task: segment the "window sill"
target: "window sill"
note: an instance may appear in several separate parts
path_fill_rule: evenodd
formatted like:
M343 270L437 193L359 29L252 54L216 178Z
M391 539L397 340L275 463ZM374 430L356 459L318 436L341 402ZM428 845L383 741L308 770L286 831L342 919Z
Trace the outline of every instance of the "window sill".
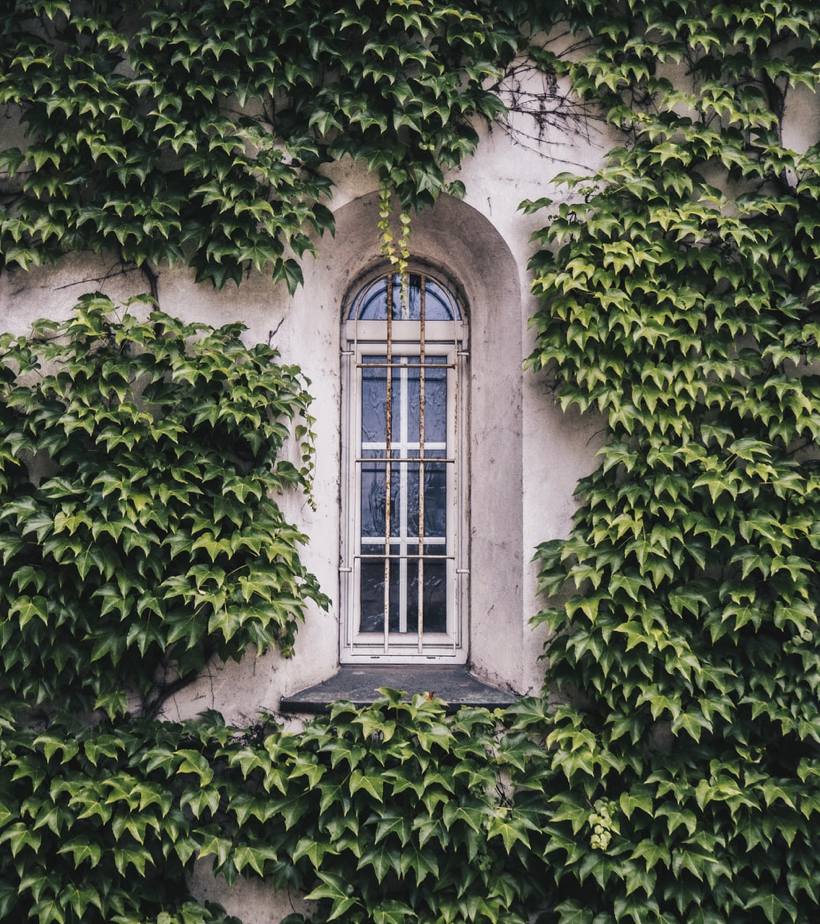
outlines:
M446 703L448 712L453 712L464 704L491 709L508 706L517 701L517 695L485 684L473 677L464 667L450 666L425 667L392 665L379 667L371 666L345 665L332 677L321 683L281 699L280 711L287 714L309 713L313 714L328 711L331 705L338 700L348 700L359 706L369 705L379 696L378 689L384 687L407 691L408 695L420 692L431 693Z

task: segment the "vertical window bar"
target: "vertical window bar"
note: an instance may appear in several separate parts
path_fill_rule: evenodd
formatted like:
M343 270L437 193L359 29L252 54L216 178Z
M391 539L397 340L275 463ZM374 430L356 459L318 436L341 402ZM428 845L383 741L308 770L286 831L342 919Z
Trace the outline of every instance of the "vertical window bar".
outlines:
M452 526L454 563L462 560L460 544L462 540L460 497L460 488L459 484L461 463L461 443L459 438L458 397L458 388L462 361L459 354L458 332L454 312L453 329L453 354L454 358L453 381L453 453L454 463L453 486ZM453 594L452 612L456 614L459 610L460 592L460 577L454 565L452 578ZM459 628L456 624L452 633L453 651L456 651L460 642L458 638Z
M418 550L419 554L417 575L418 587L417 617L418 621L417 632L419 654L423 649L424 615L423 603L424 585L424 555L425 479L425 466L424 462L425 452L425 324L426 302L426 277L421 276L420 285L420 327L419 350L419 460L419 486L418 509Z
M393 310L392 299L392 275L388 280L386 296L387 331L386 354L386 389L385 428L386 450L385 456L388 461L385 464L385 553L384 576L384 622L383 626L384 652L388 653L390 606L390 562L392 467L392 429L392 315Z
M397 552L399 601L399 610L397 616L398 632L407 633L408 597L408 515L409 508L408 465L403 462L398 467L399 489L399 504L397 530L398 534ZM408 357L400 356L397 364L399 371L399 390L398 403L400 420L398 444L395 450L397 459L404 460L409 458L409 381L407 363Z

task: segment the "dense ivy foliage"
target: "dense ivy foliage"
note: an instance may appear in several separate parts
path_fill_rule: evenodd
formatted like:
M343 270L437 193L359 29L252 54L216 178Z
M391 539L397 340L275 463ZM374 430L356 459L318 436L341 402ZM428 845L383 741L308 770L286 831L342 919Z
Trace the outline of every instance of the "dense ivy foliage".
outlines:
M545 924L804 924L820 917L820 734L817 612L820 529L818 332L820 147L791 151L783 142L788 106L820 81L820 13L814 0L566 0L562 3L281 0L151 4L125 11L105 3L14 3L0 20L0 100L31 129L27 141L3 150L0 247L7 265L27 267L67 250L105 249L144 266L182 259L219 285L254 265L295 286L312 234L331 228L324 164L350 155L382 180L382 233L389 229L387 192L397 190L403 209L430 204L442 191L460 192L452 171L477 143L475 118L500 114L499 79L517 52L606 116L622 142L593 177L564 176L566 199L525 204L545 221L531 269L542 300L531 367L554 380L561 404L599 412L608 426L601 467L579 485L581 503L570 539L539 548L543 590L567 599L536 617L552 629L546 681L571 701L550 713L543 700L525 701L503 715L465 709L449 719L438 702L389 694L369 710L340 705L297 735L276 728L226 729L213 716L181 727L124 716L125 679L156 709L170 670L194 673L212 651L236 657L246 645L289 644L304 600L324 601L297 559L298 536L266 497L305 476L277 459L284 431L263 413L269 373L284 418L306 411L303 381L261 348L247 352L235 328L205 333L161 316L108 327L108 307L88 302L75 320L23 344L5 340L3 488L16 498L3 514L3 694L10 703L100 705L110 714L81 726L51 712L5 713L0 744L0 918L14 921L219 922L223 912L188 900L183 879L200 856L230 882L241 873L304 890L319 902L316 921L516 923L540 909ZM552 27L572 33L571 53L562 59L540 37ZM207 344L202 374L191 372L187 339ZM171 468L184 456L179 478L153 478L159 453ZM63 468L27 470L38 446ZM208 577L234 569L234 598ZM66 368L32 373L33 354ZM197 445L174 441L175 414ZM225 481L259 488L225 495ZM226 401L239 374L244 392Z
M150 2L130 7L109 0L87 3L13 2L0 19L0 102L22 116L29 134L25 145L0 145L0 168L12 178L0 207L0 252L6 264L27 267L70 250L108 250L140 265L188 262L202 280L239 282L246 267L266 268L292 288L302 279L298 258L316 246L311 234L333 228L333 217L324 202L331 188L321 165L347 156L363 161L396 191L404 205L419 207L460 186L443 175L474 150L478 137L471 116L493 117L503 106L485 84L499 78L499 64L510 60L521 42L504 3L492 16L484 0L460 0L449 5L351 0L347 2L227 0L174 4Z
M583 500L569 541L545 543L539 550L544 590L569 592L567 602L539 615L555 634L548 649L550 682L580 694L578 707L561 709L556 720L579 818L588 799L630 797L640 800L626 840L600 847L592 890L581 865L576 870L579 923L608 920L713 922L810 921L818 916L820 725L820 633L816 630L820 589L820 483L816 442L820 431L820 379L818 375L820 146L794 151L784 145L784 115L820 80L820 9L799 2L657 4L599 5L598 48L569 69L577 92L599 97L624 140L593 177L563 177L571 198L550 211L532 267L544 307L533 320L538 342L530 364L551 369L562 405L600 410L609 426L601 467L579 485ZM623 875L627 852L645 858L645 884Z
M187 901L184 875L202 857L230 882L240 874L266 877L279 888L300 888L318 903L314 921L377 922L483 920L522 923L534 898L540 897L539 852L530 845L543 839L543 753L525 732L544 718L524 704L511 713L510 727L498 730L493 714L474 708L448 718L442 703L420 694L405 703L397 692L385 691L386 695L364 711L342 703L295 735L268 723L244 730L227 728L214 714L184 725L136 720L88 727L72 721L52 723L47 730L17 729L0 738L0 842L5 860L0 868L0 920L82 922L215 924L224 919L219 909Z
M306 384L295 367L278 365L268 346L244 347L236 323L214 331L201 324L184 324L143 304L118 313L108 298L84 296L69 321L36 323L30 338L1 337L0 378L0 664L0 706L8 713L21 703L104 709L112 716L126 712L128 691L144 696L143 709L154 710L166 691L200 673L211 656L239 659L249 647L261 651L276 644L288 655L307 602L327 603L300 561L298 547L306 538L286 522L274 498L276 491L308 487L310 422ZM301 471L280 455L291 418L302 417L295 436L302 439L305 464Z

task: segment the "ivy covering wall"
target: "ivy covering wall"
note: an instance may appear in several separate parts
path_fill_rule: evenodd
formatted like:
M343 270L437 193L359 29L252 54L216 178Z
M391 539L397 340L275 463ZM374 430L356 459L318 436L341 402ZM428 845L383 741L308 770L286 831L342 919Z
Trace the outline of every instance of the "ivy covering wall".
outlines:
M0 21L0 99L31 128L29 140L1 152L0 249L10 272L70 250L102 249L147 268L182 260L219 286L255 265L296 286L299 258L331 224L321 163L350 155L377 173L406 208L430 204L441 191L461 192L451 171L477 144L476 119L503 118L502 77L518 52L609 121L622 140L593 177L559 176L567 195L554 205L537 194L523 208L544 218L531 268L541 308L530 369L554 384L560 404L603 416L608 431L600 467L579 485L580 504L570 539L539 547L543 591L561 601L535 617L551 627L545 689L562 692L564 706L528 699L502 714L466 709L449 718L439 702L391 693L365 711L342 704L295 735L264 718L252 729L228 729L214 715L180 726L151 718L170 686L199 670L211 653L237 657L249 647L289 646L305 605L325 600L298 560L299 535L268 498L271 488L304 487L308 473L279 459L286 420L308 413L304 380L266 350L242 347L238 330L186 329L163 314L130 319L92 297L63 326L41 326L27 343L3 340L2 697L0 744L0 920L53 922L221 921L223 912L188 898L184 878L199 857L227 879L254 875L313 896L317 922L518 922L539 911L545 924L806 924L820 916L820 735L817 612L820 527L818 327L820 147L787 148L783 120L820 79L820 13L813 2L567 0L564 4L357 2L142 5L121 18L108 4L12 4ZM563 57L542 36L573 35ZM177 426L199 435L196 446L180 445ZM162 479L140 457L166 460Z
M348 156L361 161L392 185L404 206L430 204L445 189L459 193L458 181L445 181L444 172L473 151L478 137L472 117L497 113L502 104L485 84L499 78L498 61L508 61L521 43L512 15L489 16L481 0L451 5L369 2L217 0L194 4L144 3L126 11L116 2L50 2L12 3L0 26L0 103L12 106L11 118L21 115L31 135L29 143L0 151L0 167L13 179L0 206L0 251L6 264L30 267L69 250L105 250L142 266L187 262L201 280L240 282L247 268L264 269L293 288L302 280L298 258L316 247L313 235L333 228L329 182L320 169L324 163Z
M10 716L19 705L58 702L68 710L102 709L112 718L128 712L127 691L140 695L142 713L155 713L166 694L202 671L213 656L238 660L245 651L277 645L288 656L307 601L327 605L327 600L300 562L298 548L307 538L286 522L274 498L286 488L307 488L312 451L307 387L296 367L278 365L271 347L245 348L238 323L214 331L201 324L185 325L158 311L117 311L108 298L84 295L70 321L35 323L30 338L1 337L3 415L0 425L3 491L0 577L5 613L0 629L0 661L3 667L0 707ZM293 417L300 418L293 435L302 441L303 469L280 456Z
M596 176L557 178L571 189L570 201L548 208L532 270L544 307L533 320L538 342L529 364L554 376L561 405L600 411L609 429L600 467L579 485L582 501L568 542L543 544L538 553L545 591L571 590L568 602L538 615L556 633L549 646L549 681L578 693L582 706L559 709L552 733L572 791L562 795L561 817L581 826L592 798L618 796L618 828L594 853L558 855L559 867L570 868L577 920L810 921L818 916L819 639L820 489L817 448L820 414L818 366L820 150L816 125L806 125L797 152L783 142L790 108L815 91L820 70L817 8L813 3L642 3L619 9L601 4L595 53L569 69L577 93L598 97L623 139ZM588 900L592 880L601 890L597 900Z

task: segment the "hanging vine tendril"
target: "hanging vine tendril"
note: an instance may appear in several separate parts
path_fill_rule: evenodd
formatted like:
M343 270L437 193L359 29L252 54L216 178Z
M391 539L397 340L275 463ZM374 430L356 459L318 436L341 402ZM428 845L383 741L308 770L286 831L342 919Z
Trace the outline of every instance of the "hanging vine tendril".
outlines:
M401 305L403 314L407 306L409 275L410 242L412 230L412 218L408 211L403 208L398 215L399 226L398 237L394 235L392 224L394 213L392 206L393 190L388 180L382 180L380 185L379 200L379 217L380 249L382 254L389 262L401 279Z

